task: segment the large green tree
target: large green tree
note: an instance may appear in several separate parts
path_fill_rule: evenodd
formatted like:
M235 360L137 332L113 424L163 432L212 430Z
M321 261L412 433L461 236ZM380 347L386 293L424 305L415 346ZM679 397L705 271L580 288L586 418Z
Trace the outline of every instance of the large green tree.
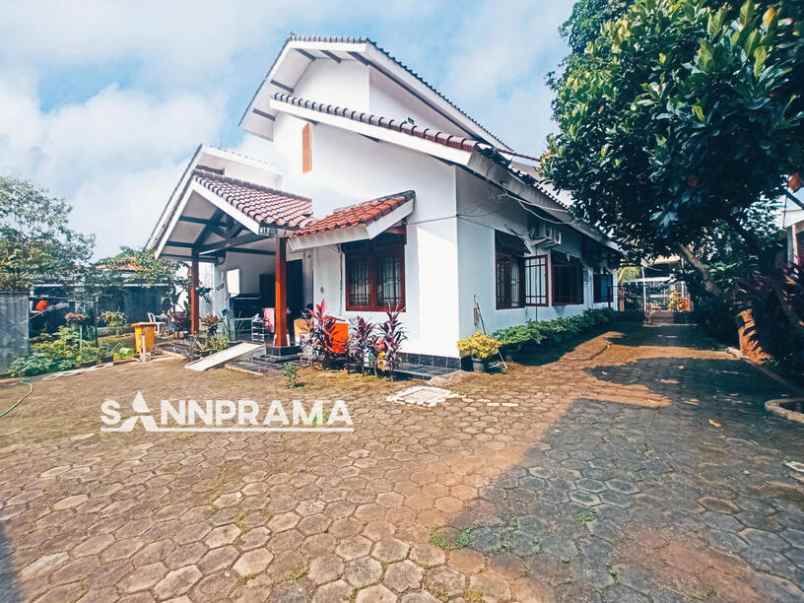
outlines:
M613 16L598 26L589 10L576 10L564 28L574 49L551 82L555 90L554 115L561 131L550 139L544 162L545 174L560 188L573 192L574 212L609 232L627 248L645 256L679 252L699 269L710 292L719 292L694 246L717 228L730 228L743 236L746 245L760 244L746 227L752 207L783 194L786 176L804 166L804 43L802 39L802 0L736 4L696 0L635 0L631 2L583 0L587 8L600 4Z
M93 252L94 237L80 234L69 227L69 218L72 208L68 202L56 197L24 180L0 177L0 289L27 289L36 279L68 284L83 278Z

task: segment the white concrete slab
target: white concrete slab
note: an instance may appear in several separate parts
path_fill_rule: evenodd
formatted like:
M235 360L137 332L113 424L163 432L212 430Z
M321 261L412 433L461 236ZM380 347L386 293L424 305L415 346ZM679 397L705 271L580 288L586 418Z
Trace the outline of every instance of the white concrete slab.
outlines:
M218 366L241 356L254 352L263 347L261 344L241 343L210 355L188 364L185 368L196 371L201 372L213 367Z

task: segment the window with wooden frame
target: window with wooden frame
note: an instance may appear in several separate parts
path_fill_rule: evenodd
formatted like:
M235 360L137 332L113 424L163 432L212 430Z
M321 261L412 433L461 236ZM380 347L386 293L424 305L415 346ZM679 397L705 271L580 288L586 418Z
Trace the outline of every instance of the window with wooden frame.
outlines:
M538 255L523 258L524 278L525 305L530 306L548 306L548 264L546 255Z
M345 254L346 276L346 311L385 311L390 309L405 310L404 238L396 235L382 235L371 241L346 244L343 248Z
M611 303L613 300L613 276L611 272L609 272L602 268L596 268L593 279L593 297L594 303Z
M547 290L547 257L542 255L530 256L527 249L519 238L499 231L495 231L495 265L496 305L497 309L519 308L525 306L547 305L548 301Z
M311 135L312 129L311 124L307 123L302 130L302 173L307 173L312 171L312 144Z
M583 266L579 259L559 253L553 253L551 258L552 268L552 299L553 305L575 305L584 303L583 270Z

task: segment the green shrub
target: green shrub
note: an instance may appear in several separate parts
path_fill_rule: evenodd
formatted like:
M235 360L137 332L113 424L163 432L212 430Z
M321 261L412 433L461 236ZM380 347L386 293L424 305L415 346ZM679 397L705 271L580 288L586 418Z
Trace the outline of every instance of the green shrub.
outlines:
M546 345L557 344L570 340L596 327L613 321L618 314L613 310L606 308L604 309L590 309L579 315L545 321L529 321L522 325L518 325L496 331L493 335L497 339L506 347L516 347L524 345L535 345L542 344Z
M48 341L33 344L31 354L18 359L10 367L11 374L15 376L30 376L58 371L70 370L85 364L101 362L106 351L95 345L81 341L79 332L63 325Z

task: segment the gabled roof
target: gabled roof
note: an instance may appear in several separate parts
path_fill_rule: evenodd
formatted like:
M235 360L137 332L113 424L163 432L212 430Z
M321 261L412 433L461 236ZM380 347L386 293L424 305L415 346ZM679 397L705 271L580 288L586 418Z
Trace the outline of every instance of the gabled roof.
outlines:
M410 190L400 193L386 196L338 209L328 215L310 222L304 227L294 233L294 236L301 237L353 226L370 224L389 214L407 202L415 198L415 192Z
M276 92L273 97L276 100L327 114L343 117L363 123L401 132L415 137L445 145L445 146L470 152L476 148L480 143L476 140L458 136L441 131L416 125L409 121L390 118L367 112L352 110L348 108L318 102L284 93Z
M292 229L299 228L307 224L312 214L312 204L309 198L304 197L241 180L220 175L202 168L196 168L193 174L193 180L260 224Z
M381 128L433 143L446 148L463 152L462 156L468 159L468 155L475 151L479 152L507 170L516 177L537 190L566 211L569 206L561 200L558 193L549 185L539 180L530 174L539 163L538 158L507 150L502 150L481 141L457 136L442 131L421 127L404 120L399 120L367 112L315 101L283 93L274 93L273 101L321 114L349 120L358 124ZM442 159L450 161L456 159L450 155L438 155Z
M421 76L371 39L364 37L302 36L290 34L275 60L245 111L240 121L240 126L248 129L248 123L254 115L263 120L274 121L277 115L268 108L268 100L277 92L291 93L309 64L316 60L333 60L339 62L346 60L356 60L384 75L416 97L468 135L498 147L509 149L508 145L478 122Z

